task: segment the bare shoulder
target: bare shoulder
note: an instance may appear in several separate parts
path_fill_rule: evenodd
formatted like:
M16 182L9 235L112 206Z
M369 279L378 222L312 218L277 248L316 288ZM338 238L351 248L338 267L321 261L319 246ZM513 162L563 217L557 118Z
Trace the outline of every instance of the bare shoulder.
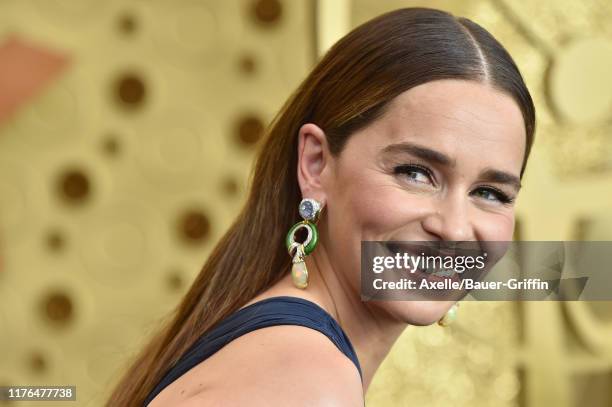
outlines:
M204 362L207 366L199 374L206 375L209 383L211 371L215 378L210 386L181 403L180 407L201 407L216 405L237 406L246 405L257 406L280 405L345 406L363 406L363 392L360 376L354 364L323 334L313 329L294 325L279 325L256 330L240 337L231 342Z

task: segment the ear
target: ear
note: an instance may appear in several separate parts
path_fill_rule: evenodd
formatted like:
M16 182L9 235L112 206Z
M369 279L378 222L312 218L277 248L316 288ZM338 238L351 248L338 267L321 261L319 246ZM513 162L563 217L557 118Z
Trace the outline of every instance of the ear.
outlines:
M325 204L327 196L324 186L325 169L331 164L330 155L325 134L322 129L312 123L307 123L301 126L298 136L298 165L297 172L298 180L303 198L312 198L324 204Z

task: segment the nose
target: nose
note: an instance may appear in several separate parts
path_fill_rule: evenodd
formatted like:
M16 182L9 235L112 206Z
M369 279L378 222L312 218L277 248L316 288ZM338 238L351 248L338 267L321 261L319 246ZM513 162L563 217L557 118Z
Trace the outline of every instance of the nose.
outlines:
M422 219L422 226L425 231L440 240L449 241L471 241L476 240L472 222L469 216L469 204L465 197L447 195L432 203L431 211Z

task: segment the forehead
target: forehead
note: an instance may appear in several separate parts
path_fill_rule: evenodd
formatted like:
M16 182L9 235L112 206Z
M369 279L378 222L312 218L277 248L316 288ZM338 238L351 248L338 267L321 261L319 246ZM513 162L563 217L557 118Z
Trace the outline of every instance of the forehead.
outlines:
M526 137L522 114L516 102L509 96L487 85L473 81L455 80L437 80L420 85L402 93L391 102L382 118L371 126L376 129L368 137L375 137L377 145L383 147L389 144L407 141L418 143L457 158L460 163L462 158L468 158L472 163L504 169L519 174L526 145Z

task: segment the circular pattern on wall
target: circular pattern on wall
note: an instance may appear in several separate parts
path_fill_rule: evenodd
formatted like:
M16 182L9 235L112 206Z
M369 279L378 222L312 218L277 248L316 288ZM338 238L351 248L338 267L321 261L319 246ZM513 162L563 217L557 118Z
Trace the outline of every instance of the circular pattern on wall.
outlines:
M47 0L11 9L10 19L33 14L30 34L49 34L48 40L71 52L74 64L23 111L24 120L11 123L6 146L29 147L6 153L24 161L29 170L41 170L40 180L33 180L23 171L15 171L18 177L7 177L2 157L0 162L0 195L9 205L0 205L9 222L0 224L1 247L10 262L0 294L12 288L13 281L25 288L28 281L39 280L37 286L1 298L10 314L2 313L12 334L0 343L23 348L5 367L11 378L22 384L39 374L55 381L56 374L77 379L83 404L100 405L99 388L124 358L129 336L134 344L144 336L142 317L159 315L151 304L169 305L186 286L217 231L232 215L251 159L237 150L227 118L233 116L232 102L250 92L248 106L260 107L260 84L252 80L253 74L275 79L272 58L279 50L278 31L266 30L275 37L262 38L244 18L252 1L231 3L194 0L135 3L80 1ZM269 111L286 89L268 82L263 110ZM206 203L167 208L176 197L194 193ZM37 252L13 250L17 232L21 233ZM267 10L258 10L262 25L273 28L280 20ZM300 46L303 31L301 21L292 28L291 36ZM55 343L68 354L55 357L44 344ZM245 146L257 144L257 133L246 131ZM134 165L144 167L151 185L139 184L143 180ZM117 307L127 310L123 322L115 324ZM96 344L112 346L113 340L123 344L116 349L99 349ZM29 306L22 313L17 306L25 297ZM176 109L162 118L166 105ZM172 261L164 260L165 253L173 253ZM86 383L87 370L92 376L91 383ZM77 36L79 44L69 41Z
M254 114L245 114L236 121L235 128L235 138L240 145L250 147L256 144L264 134L265 128L263 120Z
M49 368L49 363L45 354L38 350L32 350L27 356L26 364L30 372L36 375L41 375L47 372Z
M229 198L233 198L239 194L240 190L240 183L235 177L228 175L221 180L220 188L223 195Z
M164 231L159 214L153 207L144 203L123 201L104 208L85 224L79 233L88 236L79 245L86 272L97 281L103 284L115 287L128 288L140 279L152 278L158 272L159 266L162 262L168 242L164 238Z
M64 250L66 246L66 239L63 233L58 229L54 229L49 231L45 237L45 241L47 249L52 252L56 253L60 252Z
M136 16L132 13L127 11L120 14L117 19L116 24L118 30L120 34L127 37L135 34L138 28L138 20Z
M120 74L115 78L113 87L114 89L115 101L119 107L127 111L136 111L143 108L147 100L148 94L146 82L142 73L134 71L128 71Z
M172 292L178 292L184 287L186 282L184 277L180 270L172 269L174 270L169 271L165 277L165 283L168 290Z
M142 139L139 143L136 159L148 180L157 186L161 185L169 190L176 191L182 191L192 189L203 189L214 180L214 171L224 165L223 145L219 136L218 122L208 118L205 112L197 111L190 109L171 110L158 114L148 122L139 135Z
M68 82L64 79L52 83L15 116L14 129L20 139L30 148L38 150L45 149L58 149L70 143L75 143L82 137L81 130L81 120L89 115L84 114L84 109L78 104L79 85L69 77Z
M85 203L89 200L92 193L92 186L87 171L81 168L74 167L63 170L60 174L57 181L56 190L60 199L70 204L80 205Z
M0 236L10 236L10 241L2 238L2 246L6 249L8 245L17 242L21 236L26 234L31 222L36 222L41 210L41 205L45 203L42 192L43 183L36 172L11 158L5 157L0 157Z
M178 233L182 240L190 244L200 244L204 242L210 237L211 225L209 217L205 211L201 209L190 209L181 214L178 224Z
M118 135L112 133L108 133L110 134L105 135L101 143L101 147L102 151L107 157L114 158L118 156L121 152L121 143Z
M255 22L265 27L272 27L278 24L281 20L283 11L282 4L277 0L256 0L252 2L251 10L251 14Z
M109 171L108 163L92 149L87 151L69 150L62 154L55 155L50 159L42 163L42 171L46 177L45 181L46 195L51 199L50 203L54 211L58 210L64 214L84 214L96 210L108 200L115 186L115 181ZM56 226L61 226L59 222L55 222Z
M64 327L72 323L75 318L75 311L72 298L66 291L62 289L55 288L44 294L40 300L40 305L41 315L45 321L58 327Z
M257 58L251 53L243 53L238 60L238 67L240 72L246 76L250 76L256 73L258 65L257 62Z
M217 4L208 2L186 0L182 2L180 7L176 7L174 3L167 3L163 11L165 17L156 22L156 29L150 32L150 37L155 47L161 55L167 57L167 61L180 69L186 69L185 62L194 67L204 68L219 65L223 60L222 54L226 51L225 47L219 47L219 40L227 34L235 38L241 36L240 27L235 25L233 18L227 18L221 24L218 14L218 8L225 10L221 3Z
M549 96L553 105L562 118L578 123L595 123L612 119L612 69L612 42L606 39L594 38L575 39L558 52L549 73L548 82Z

